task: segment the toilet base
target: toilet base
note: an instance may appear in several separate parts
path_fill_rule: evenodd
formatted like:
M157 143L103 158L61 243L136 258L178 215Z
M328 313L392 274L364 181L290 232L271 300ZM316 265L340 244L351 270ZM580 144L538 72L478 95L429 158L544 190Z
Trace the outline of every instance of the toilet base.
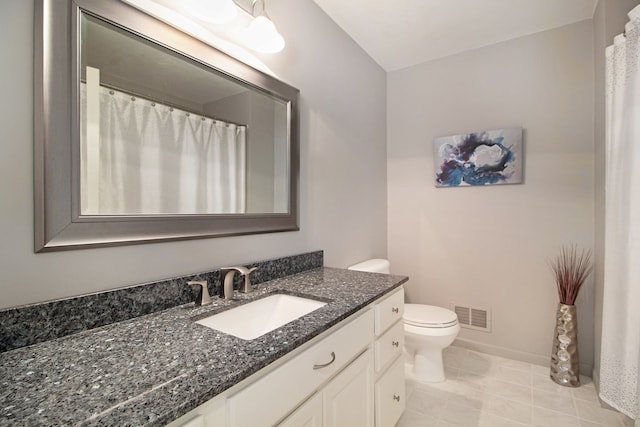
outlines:
M416 381L426 383L433 383L445 381L444 366L443 367L442 349L427 350L423 349L420 351L415 353L411 367L411 377Z

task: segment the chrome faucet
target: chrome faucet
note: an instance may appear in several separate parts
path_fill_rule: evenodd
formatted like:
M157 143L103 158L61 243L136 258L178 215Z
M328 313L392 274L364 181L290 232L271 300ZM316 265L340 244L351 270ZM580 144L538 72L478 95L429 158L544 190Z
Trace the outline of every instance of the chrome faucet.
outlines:
M228 299L233 298L233 281L236 273L239 273L244 279L239 289L239 292L246 293L252 291L252 286L250 280L250 273L256 270L257 266L250 269L242 266L237 266L235 267L224 267L220 269L223 276L223 285L221 291L221 297Z
M189 285L199 285L202 289L195 301L195 305L201 306L204 305L208 305L212 303L212 299L209 294L208 290L207 281L190 281L186 283Z

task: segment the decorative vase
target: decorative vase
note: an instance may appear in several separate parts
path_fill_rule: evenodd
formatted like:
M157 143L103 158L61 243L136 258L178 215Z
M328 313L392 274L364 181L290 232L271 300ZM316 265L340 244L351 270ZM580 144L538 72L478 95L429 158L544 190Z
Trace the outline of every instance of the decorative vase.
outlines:
M553 381L561 385L571 387L580 387L579 370L578 343L577 336L577 319L576 306L559 303L557 308L556 323L551 359L550 376Z

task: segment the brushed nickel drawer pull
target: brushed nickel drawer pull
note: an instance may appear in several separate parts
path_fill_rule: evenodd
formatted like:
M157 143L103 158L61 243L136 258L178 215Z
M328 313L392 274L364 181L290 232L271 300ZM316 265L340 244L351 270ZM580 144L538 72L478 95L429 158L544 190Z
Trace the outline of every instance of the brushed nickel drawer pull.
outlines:
M399 395L395 395L394 393L393 398L393 399L397 401L398 402L400 402L400 397Z
M397 347L399 347L399 341L392 341L392 346Z
M395 313L399 313L399 308L395 307L396 308L392 308L392 312Z
M334 352L331 352L332 360L325 364L314 364L313 369L316 370L321 369L330 365L335 361L336 357Z

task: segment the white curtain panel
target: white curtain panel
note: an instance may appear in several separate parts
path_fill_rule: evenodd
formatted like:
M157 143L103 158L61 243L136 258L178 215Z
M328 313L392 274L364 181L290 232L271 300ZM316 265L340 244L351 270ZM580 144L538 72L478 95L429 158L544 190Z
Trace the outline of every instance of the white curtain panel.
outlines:
M640 358L640 74L638 68L638 61L640 57L640 5L629 13L630 21L625 28L626 36L620 35L615 38L614 44L606 49L606 177L605 270L600 379L600 397L607 403L630 417L637 419L639 414Z
M83 214L198 214L245 213L246 183L246 128L184 111L121 92L100 87L100 99L99 154L94 159L87 157L86 136L84 119L82 125L82 183ZM86 204L89 194L96 198L97 204ZM91 173L97 174L97 180L85 179ZM89 188L94 181L97 188Z

